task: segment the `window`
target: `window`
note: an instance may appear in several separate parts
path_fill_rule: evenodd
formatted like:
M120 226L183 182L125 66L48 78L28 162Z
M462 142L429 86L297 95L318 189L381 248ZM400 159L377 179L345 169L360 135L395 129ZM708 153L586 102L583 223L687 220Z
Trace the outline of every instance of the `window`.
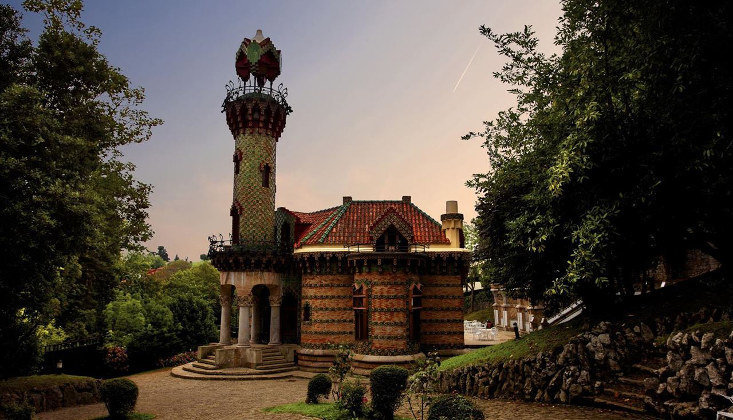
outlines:
M408 250L408 242L392 224L376 241L375 250L378 252L395 252L399 251L404 252Z
M234 172L235 174L239 174L240 170L240 159L238 154L236 152L233 156L234 168Z
M269 164L265 164L261 166L262 182L262 187L269 188L270 182L270 177L271 169Z
M303 312L303 322L307 322L311 321L311 306L309 302L304 303Z
M410 294L410 317L409 321L410 331L410 340L415 341L419 341L420 339L421 328L420 315L422 307L422 287L420 284L416 284L411 287Z
M368 337L368 328L366 300L365 290L363 285L359 286L355 285L353 288L353 304L355 324L355 340L366 340Z
M239 244L240 234L239 227L240 223L239 212L237 206L233 205L230 210L230 215L232 218L232 244Z

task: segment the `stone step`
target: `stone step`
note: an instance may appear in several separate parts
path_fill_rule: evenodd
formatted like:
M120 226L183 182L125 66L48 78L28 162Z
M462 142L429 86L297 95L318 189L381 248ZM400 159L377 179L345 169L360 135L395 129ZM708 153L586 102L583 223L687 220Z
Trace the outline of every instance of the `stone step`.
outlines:
M202 375L223 376L256 376L267 375L275 373L281 373L295 370L295 366L282 367L275 369L263 370L243 368L232 368L209 370L211 369L202 369L192 365L193 364L187 364L182 366L182 370L188 372Z
M184 370L182 365L171 369L171 374L173 377L185 379L208 380L230 380L234 381L239 380L270 380L288 378L301 378L308 379L313 377L314 373L304 372L293 370L285 372L275 373L268 372L264 374L252 375L212 375L208 373L203 374Z
M281 355L277 354L279 355L263 355L262 358L264 360L285 360L285 358Z
M271 370L283 368L287 368L294 367L294 363L290 362L286 362L282 363L272 364L267 364L259 365L254 368L257 370Z
M192 365L193 366L199 369L211 370L215 370L218 368L214 365L202 363L193 362Z
M637 402L643 407L645 395L642 393L635 392L631 390L620 388L604 388L603 393L614 398L616 400L622 400L630 402Z
M198 361L198 362L202 364L206 364L211 366L215 366L215 360L213 359L202 359Z
M637 388L643 390L644 388L644 380L642 379L626 377L619 377L618 380L621 383L628 385L628 386Z
M631 366L635 369L651 375L654 376L658 375L657 374L657 370L655 368L647 366L648 365L639 364L635 364Z
M639 414L643 414L647 413L643 405L639 406L633 405L607 397L594 397L591 401L594 405L615 410L625 411L634 413Z

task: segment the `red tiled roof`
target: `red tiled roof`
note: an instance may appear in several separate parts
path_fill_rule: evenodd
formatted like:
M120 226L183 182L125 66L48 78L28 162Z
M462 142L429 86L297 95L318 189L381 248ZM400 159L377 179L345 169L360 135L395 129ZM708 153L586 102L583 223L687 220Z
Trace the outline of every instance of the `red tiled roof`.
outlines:
M309 213L290 211L296 218L296 246L323 244L366 244L371 243L376 239L371 237L369 231L387 212L394 211L411 226L414 237L414 242L418 244L446 244L450 243L442 231L441 224L429 216L412 203L399 200L393 201L352 201L336 207Z

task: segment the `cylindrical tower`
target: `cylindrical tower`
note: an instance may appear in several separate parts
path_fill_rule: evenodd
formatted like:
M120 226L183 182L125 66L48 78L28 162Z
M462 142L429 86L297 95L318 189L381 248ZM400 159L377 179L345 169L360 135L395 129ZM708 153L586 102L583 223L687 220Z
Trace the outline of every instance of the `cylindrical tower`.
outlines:
M276 176L276 144L283 131L287 115L292 111L285 100L287 92L281 85L274 89L272 85L281 70L281 53L259 29L253 39L245 38L236 54L236 72L240 79L239 84L230 83L227 87L227 94L223 107L228 125L235 141L233 160L234 179L233 200L230 212L232 219L232 243L247 246L267 247L268 243L274 245Z

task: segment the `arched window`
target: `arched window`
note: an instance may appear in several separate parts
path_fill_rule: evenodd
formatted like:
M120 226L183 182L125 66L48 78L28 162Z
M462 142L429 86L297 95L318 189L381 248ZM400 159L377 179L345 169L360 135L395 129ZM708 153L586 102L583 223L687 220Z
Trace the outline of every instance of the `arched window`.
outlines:
M239 228L240 224L240 220L239 213L237 206L233 205L230 210L230 215L232 219L232 244L239 244L240 234Z
M353 305L355 325L355 340L366 340L368 337L368 332L367 309L366 305L367 303L367 299L364 286L362 285L358 286L354 284L353 291Z
M422 286L419 284L415 284L411 287L410 294L410 317L409 321L410 331L410 340L415 341L419 341L420 339L421 328L420 315L422 307Z
M306 302L303 307L303 322L307 322L311 321L311 306L309 302Z
M269 188L270 181L270 177L271 169L269 164L265 164L261 166L262 183L262 187Z
M237 152L233 155L234 169L234 173L237 174L240 172L240 158Z

